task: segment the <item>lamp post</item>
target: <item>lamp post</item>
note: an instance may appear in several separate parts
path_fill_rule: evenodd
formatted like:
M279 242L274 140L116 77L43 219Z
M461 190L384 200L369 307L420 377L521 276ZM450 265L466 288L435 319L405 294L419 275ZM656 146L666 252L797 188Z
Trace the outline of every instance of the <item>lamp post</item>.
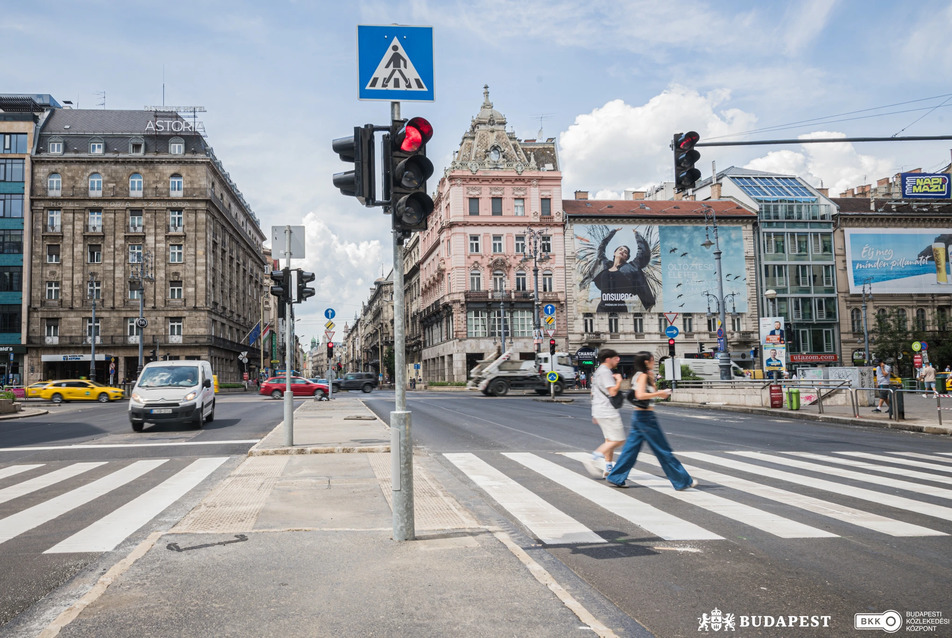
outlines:
M731 380L731 375L726 333L726 320L723 285L723 274L721 264L722 253L719 247L718 231L715 211L711 206L703 206L705 222L712 233L715 241L711 242L710 237L706 235L706 240L700 245L706 248L714 247L715 264L718 280L718 306L720 326L717 334L718 340L718 358L721 380Z
M501 352L506 353L506 317L504 304L506 296L505 281L503 281L497 290L494 290L494 294L499 300L500 324L500 328L502 347Z
M144 316L144 281L154 281L154 276L152 268L152 256L149 250L144 251L141 259L138 263L133 265L130 276L130 280L136 284L138 292L139 306L139 314L136 324L138 331L138 359L137 378L144 366L144 330L148 323Z
M538 276L539 270L539 263L548 260L548 253L540 253L542 240L547 237L544 231L535 229L530 227L525 230L526 236L523 257L523 262L532 259L533 263L534 289L534 340L536 353L540 352L542 338L541 334L540 311L539 284Z
M864 280L862 288L862 312L864 339L864 365L869 365L870 358L870 354L867 307L867 301L871 301L873 297L871 290L872 279L868 278Z
M90 272L89 277L87 293L92 302L91 338L90 336L91 348L90 371L89 375L90 381L95 382L96 380L95 354L95 349L97 333L96 324L96 282L93 274Z

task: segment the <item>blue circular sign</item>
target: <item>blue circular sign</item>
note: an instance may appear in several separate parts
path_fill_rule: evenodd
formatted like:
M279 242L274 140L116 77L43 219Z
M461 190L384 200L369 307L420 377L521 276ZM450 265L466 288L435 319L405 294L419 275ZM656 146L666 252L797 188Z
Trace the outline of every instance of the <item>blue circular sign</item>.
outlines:
M673 325L669 325L665 330L666 336L670 338L676 338L679 334L679 329Z
M555 305L551 304L546 304L543 308L544 314L549 315L554 315L556 311Z
M559 377L558 373L553 371L549 371L546 376L547 380L551 383L556 383L554 382L558 381Z
M335 312L333 309L329 308L325 310L324 316L329 320L333 319L335 316Z

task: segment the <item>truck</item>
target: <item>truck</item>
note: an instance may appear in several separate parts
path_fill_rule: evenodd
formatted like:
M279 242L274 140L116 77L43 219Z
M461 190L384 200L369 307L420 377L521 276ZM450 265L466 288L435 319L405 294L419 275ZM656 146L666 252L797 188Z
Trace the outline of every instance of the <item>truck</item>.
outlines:
M683 365L689 367L694 374L704 380L720 380L720 366L718 360L714 359L679 359L678 361ZM744 378L744 370L731 360L730 365L732 378Z
M546 377L549 372L549 354L543 355L538 353L535 360L511 360L511 349L503 353L498 349L487 355L470 371L470 379L467 384L468 389L477 389L487 396L504 396L512 389L532 390L541 395L548 394L550 390L550 384ZM567 353L556 353L553 370L560 376L552 385L555 394L560 395L564 391L567 382L575 380L575 369L570 365L571 359Z

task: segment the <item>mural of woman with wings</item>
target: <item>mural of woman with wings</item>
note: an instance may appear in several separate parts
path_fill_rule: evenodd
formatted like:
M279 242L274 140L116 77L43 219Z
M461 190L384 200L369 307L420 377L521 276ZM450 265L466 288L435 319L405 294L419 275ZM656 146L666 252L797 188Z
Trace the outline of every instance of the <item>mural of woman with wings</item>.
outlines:
M579 290L585 292L593 284L601 293L596 312L627 312L638 309L628 304L637 300L646 312L655 305L658 292L661 286L661 271L660 244L655 227L645 227L642 232L632 227L634 250L626 244L618 245L609 259L606 252L614 237L623 227L611 229L603 225L587 226L587 238L576 234L577 246L577 268L579 276Z

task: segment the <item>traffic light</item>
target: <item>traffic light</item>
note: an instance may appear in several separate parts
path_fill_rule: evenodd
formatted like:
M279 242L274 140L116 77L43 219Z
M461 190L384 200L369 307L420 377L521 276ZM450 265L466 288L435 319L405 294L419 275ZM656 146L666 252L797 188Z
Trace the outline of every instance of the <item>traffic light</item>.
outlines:
M556 352L556 341L554 338L550 338L549 343L549 349L550 355L554 355Z
M704 353L705 351L705 347L703 343L698 343L698 353Z
M676 350L675 346L676 342L674 338L669 338L668 340L669 352L669 356L673 358L676 354Z
M374 205L375 188L374 129L373 125L355 126L352 137L337 138L333 140L332 147L342 161L354 164L354 169L333 174L333 183L344 195L356 197L361 203L368 207Z
M390 202L394 230L406 233L425 230L427 226L426 221L434 206L433 201L426 192L426 180L432 175L434 170L432 162L426 158L426 144L431 139L433 130L429 122L422 117L415 117L407 121L395 121L389 135L384 138L384 147L386 167L385 179L386 189L384 198Z
M276 297L281 304L288 303L290 294L290 274L288 269L272 271L270 275L273 284L270 288L270 294Z
M329 362L333 359L334 343L329 341L327 343L327 356Z
M315 274L310 272L298 271L297 278L297 291L296 302L301 303L316 294L313 287L308 287L307 284L315 280Z
M681 192L693 188L695 184L701 177L701 172L694 166L700 158L700 153L693 148L699 140L698 132L690 131L690 132L674 134L673 142L675 177L675 192Z

